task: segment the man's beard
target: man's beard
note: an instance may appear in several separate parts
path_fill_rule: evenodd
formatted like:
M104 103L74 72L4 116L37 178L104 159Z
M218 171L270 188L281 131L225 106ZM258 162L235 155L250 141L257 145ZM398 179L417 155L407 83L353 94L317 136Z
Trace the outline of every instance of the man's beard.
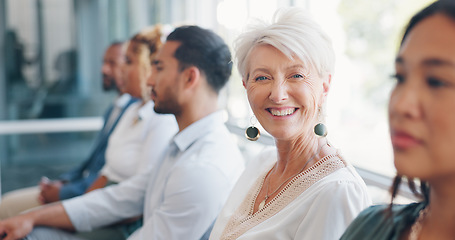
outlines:
M103 78L102 85L104 91L118 90L118 89L115 83L115 79L103 74ZM110 83L111 84L106 84L106 83ZM104 80L107 79L107 81Z
M166 101L162 101L165 103L160 105L159 104L157 105L155 101L154 110L155 112L161 114L172 114L176 116L180 115L180 114L182 111L181 106L180 106L173 100L167 99Z

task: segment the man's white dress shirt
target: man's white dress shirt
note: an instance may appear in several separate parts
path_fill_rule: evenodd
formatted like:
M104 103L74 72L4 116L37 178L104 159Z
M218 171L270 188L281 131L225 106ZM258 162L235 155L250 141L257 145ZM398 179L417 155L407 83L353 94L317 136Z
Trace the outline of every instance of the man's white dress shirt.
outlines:
M188 240L200 238L214 221L225 202L234 184L244 169L244 163L240 152L231 135L224 124L222 112L215 112L190 125L174 137L160 165L152 168L149 172L136 176L117 185L94 191L84 196L64 201L63 205L76 230L81 231L89 231L94 228L108 225L126 218L144 214L144 225L130 236L128 240L147 239Z

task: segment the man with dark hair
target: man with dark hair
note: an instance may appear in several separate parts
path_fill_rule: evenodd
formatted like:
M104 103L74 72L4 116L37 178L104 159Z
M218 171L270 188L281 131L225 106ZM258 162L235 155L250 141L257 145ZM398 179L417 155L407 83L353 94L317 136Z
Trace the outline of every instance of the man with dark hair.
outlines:
M212 35L203 29L193 26L188 26L184 27L181 27L181 30L173 33L168 36L167 41L171 41L180 42L181 44L173 56L179 61L180 72L189 66L195 66L200 69L206 76L207 81L214 91L218 93L220 89L224 86L231 73L232 64L231 59L231 55L228 46L224 44L220 44L221 39L216 35ZM207 39L204 42L203 39Z
M95 191L80 197L69 200L0 222L0 234L7 234L7 240L25 237L35 226L50 226L68 230L87 231L115 223L126 218L143 214L143 226L132 234L128 239L187 239L200 239L208 236L211 226L221 209L231 189L243 170L243 160L239 151L224 123L223 113L217 110L218 91L228 82L232 66L228 48L221 38L211 31L194 26L179 27L169 35L166 42L157 54L153 64L153 73L147 84L152 87L152 98L155 103L154 110L159 113L171 113L175 115L180 130L172 140L161 164L145 174L134 177L118 185ZM45 228L36 228L24 239L80 239L66 232Z
M57 180L51 181L44 176L39 185L10 192L3 196L0 206L0 219L15 216L21 212L41 205L71 198L85 193L87 189L97 177L98 173L105 163L105 153L109 136L128 106L138 99L132 99L129 94L123 92L121 88L123 84L122 73L122 66L124 62L124 56L121 42L117 42L112 44L106 49L101 70L102 74L102 87L106 91L117 89L119 95L104 116L104 126L99 132L95 140L94 147L85 161L75 168L61 175Z

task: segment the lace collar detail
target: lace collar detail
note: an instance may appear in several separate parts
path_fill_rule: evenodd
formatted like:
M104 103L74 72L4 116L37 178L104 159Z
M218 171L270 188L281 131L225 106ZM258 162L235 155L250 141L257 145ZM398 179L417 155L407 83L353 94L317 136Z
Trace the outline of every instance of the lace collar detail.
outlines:
M306 170L297 175L269 202L261 209L254 213L253 212L255 201L261 189L267 172L257 179L243 201L228 221L223 232L220 239L236 239L250 229L270 218L283 209L312 185L318 181L339 169L346 167L348 165L338 152L327 156L323 158Z

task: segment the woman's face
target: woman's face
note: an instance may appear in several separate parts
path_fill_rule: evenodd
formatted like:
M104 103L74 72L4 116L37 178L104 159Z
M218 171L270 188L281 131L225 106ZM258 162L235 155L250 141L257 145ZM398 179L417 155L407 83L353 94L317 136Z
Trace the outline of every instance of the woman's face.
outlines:
M140 45L134 42L130 42L128 46L126 54L126 58L124 66L125 82L125 92L130 94L132 96L138 98L142 98L142 84L146 82L147 77L151 74L151 68L150 63L146 61L147 57L141 56L141 54L137 53L137 49L139 49Z
M325 80L318 76L317 72L304 65L302 61L296 58L292 60L287 57L277 49L269 45L259 45L254 48L249 55L248 62L247 75L243 81L246 89L250 105L255 115L265 130L277 139L290 140L303 136L314 136L313 129L318 119L318 107L323 105L330 81L328 76Z
M391 95L389 106L389 115L391 138L394 151L395 165L399 174L411 177L416 177L426 180L435 180L439 177L455 175L455 41L455 22L442 15L436 15L427 18L416 25L407 36L397 56L396 63L397 84Z

